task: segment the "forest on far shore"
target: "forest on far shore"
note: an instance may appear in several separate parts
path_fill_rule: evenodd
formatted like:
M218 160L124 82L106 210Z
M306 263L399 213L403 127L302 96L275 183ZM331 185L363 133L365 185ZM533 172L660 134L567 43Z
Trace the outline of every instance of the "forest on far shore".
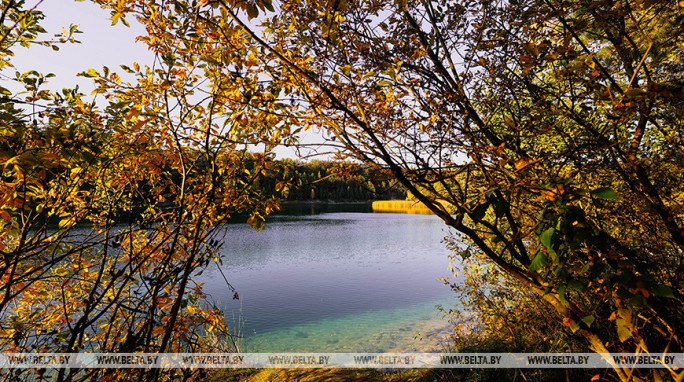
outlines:
M388 172L383 170L375 170L367 166L350 162L314 161L305 162L289 159L284 159L276 162L273 170L260 178L257 182L258 187L262 188L266 193L276 191L282 192L283 201L292 201L357 202L375 200L406 199L406 189L393 179Z

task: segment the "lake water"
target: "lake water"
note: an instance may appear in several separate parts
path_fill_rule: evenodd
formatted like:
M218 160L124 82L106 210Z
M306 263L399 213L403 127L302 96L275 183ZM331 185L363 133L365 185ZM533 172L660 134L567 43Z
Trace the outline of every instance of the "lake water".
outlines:
M448 324L436 306L441 305L447 308L455 304L455 297L439 278L450 277L448 251L442 241L447 234L446 226L433 215L378 214L363 212L322 212L308 205L296 215L271 217L265 231L257 232L245 225L228 225L222 252L224 256L222 270L241 298L237 301L216 268L209 268L202 276L206 292L225 309L229 322L240 325L242 336L241 352L338 352L439 351L445 347L439 340L445 335ZM362 211L368 208L356 206L353 210Z

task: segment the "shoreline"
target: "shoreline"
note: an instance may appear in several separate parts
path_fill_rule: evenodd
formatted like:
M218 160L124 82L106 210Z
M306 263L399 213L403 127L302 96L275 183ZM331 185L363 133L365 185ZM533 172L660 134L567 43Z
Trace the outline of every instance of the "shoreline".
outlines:
M359 201L345 201L323 200L314 200L296 201L284 200L280 202L283 205L348 205L352 204L356 205L361 204L371 204L375 200Z

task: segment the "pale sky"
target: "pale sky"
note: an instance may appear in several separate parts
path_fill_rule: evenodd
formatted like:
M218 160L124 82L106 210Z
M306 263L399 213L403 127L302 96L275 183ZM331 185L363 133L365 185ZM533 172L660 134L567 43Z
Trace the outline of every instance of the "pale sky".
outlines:
M75 23L83 33L75 36L82 43L60 45L60 51L54 51L50 47L34 46L29 49L18 47L14 49L15 57L11 60L15 68L3 72L4 75L14 77L14 70L24 72L32 69L44 74L53 73L57 76L50 79L46 88L55 91L78 85L81 92L89 95L93 88L92 79L77 76L77 74L91 68L98 70L107 65L112 71L116 71L126 80L126 74L118 66L124 64L129 66L134 62L151 65L153 60L153 55L144 44L135 41L136 37L145 33L144 28L131 19L127 19L131 27L126 27L122 23L112 26L109 17L109 12L88 1L80 2L73 0L43 0L38 9L42 10L45 15L42 25L47 32L41 39L46 39ZM317 142L322 142L320 134L310 131L302 137L302 142L315 147ZM275 151L279 158L293 158L298 157L292 148L278 147ZM1 86L14 90L18 88L0 75ZM40 0L27 0L27 7L35 5Z
M17 69L22 72L33 69L43 73L54 73L57 77L50 80L50 89L59 89L79 84L86 93L92 88L91 80L77 77L76 74L90 68L100 69L104 65L120 72L119 64L130 64L134 61L151 64L153 56L142 43L135 43L135 37L144 33L144 28L132 22L130 29L120 23L113 27L108 19L109 12L90 2L77 2L73 0L44 0L38 7L46 14L42 24L47 33L46 38L60 32L61 28L67 28L71 24L77 24L83 33L75 36L82 44L62 44L59 51L54 51L48 47L34 46L29 49L15 48L15 57L11 60ZM27 1L27 5L37 4L36 0Z

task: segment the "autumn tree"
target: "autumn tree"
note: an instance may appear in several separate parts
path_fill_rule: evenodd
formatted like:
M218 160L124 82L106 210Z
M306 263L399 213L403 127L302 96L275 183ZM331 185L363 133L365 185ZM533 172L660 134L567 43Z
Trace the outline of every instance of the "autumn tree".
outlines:
M285 117L261 112L262 105L277 110L274 99L256 95L260 76L242 64L246 57L254 57L254 48L247 45L244 35L227 27L221 34L207 35L197 20L216 19L213 8L186 8L148 3L138 10L150 34L142 39L156 55L152 65L128 63L116 71L105 67L87 69L80 75L94 79L94 96L81 94L77 89L51 91L45 86L51 75L31 71L14 75L11 56L16 48L77 42L77 26L67 27L66 34L45 38L40 7L28 8L22 0L3 0L0 9L0 69L3 76L12 79L11 86L0 88L0 169L0 349L5 352L155 352L236 351L236 339L221 310L206 300L195 274L220 260L221 225L236 213L250 215L250 223L258 227L277 203L252 185L255 179L271 167L271 148L290 137ZM58 370L54 380L83 380L156 379L159 371L139 370ZM112 9L113 23L125 22L126 3L118 1ZM37 370L6 370L8 374L26 379L35 378ZM177 371L187 377L191 371Z
M676 1L619 0L395 1L320 1L284 0L275 7L268 1L204 0L200 5L221 10L230 24L250 35L261 52L265 80L284 88L301 127L324 129L347 156L391 171L396 179L446 223L458 231L465 245L462 254L480 253L554 310L558 321L596 352L681 352L684 225L682 126L682 12ZM643 373L615 368L616 376L625 381ZM650 371L650 378L682 378L681 373Z
M203 245L222 216L216 196L233 195L226 215L257 200L248 196L250 175L241 166L245 143L262 143L267 150L299 129L323 129L342 154L389 171L410 193L461 234L463 254L480 253L558 313L555 318L597 352L682 352L682 18L678 3L653 0L349 1L286 0L275 4L267 0L95 0L110 11L115 24L134 18L147 28L142 39L158 56L153 67L126 67L137 80L129 84L108 69L84 73L97 78L98 92L107 98L106 108L69 91L45 110L35 129L23 108L11 109L15 154L5 156L3 186L13 198L5 197L5 253L9 253L2 279L10 292L8 302L24 296L41 299L21 289L45 280L58 295L73 269L59 270L59 273L31 273L26 243L37 244L51 272L66 263L51 254L93 253L99 268L79 303L94 306L70 315L92 326L95 311L121 318L103 338L146 344L144 349L164 351L183 343L175 330L189 311L182 296L190 283L193 266L209 258ZM109 245L110 236L93 252L51 246L54 230L21 230L38 210L59 218L63 242L87 246L88 238L73 240L69 233L77 222L94 224L120 239ZM112 290L149 293L142 305L109 303L100 284L117 275ZM116 231L106 214L92 212L145 206L142 220ZM31 162L32 155L46 151L25 146L25 131L42 137L27 141L49 146L54 154ZM82 329L71 343L117 346ZM80 155L68 145L93 136L105 142ZM150 284L135 272L158 273L170 283ZM7 329L6 341L28 338L24 329ZM642 372L615 369L622 381ZM43 179L33 162L51 163ZM59 330L73 332L67 313ZM3 1L10 15L20 2ZM647 376L681 378L672 371ZM171 196L159 200L159 190L171 190ZM133 265L118 268L101 259ZM24 208L24 199L43 208ZM65 302L53 310L69 313Z

